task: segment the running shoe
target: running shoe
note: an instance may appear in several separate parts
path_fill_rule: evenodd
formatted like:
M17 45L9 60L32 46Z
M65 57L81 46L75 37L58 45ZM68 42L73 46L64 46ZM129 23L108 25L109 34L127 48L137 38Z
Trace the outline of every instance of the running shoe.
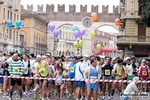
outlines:
M102 96L102 100L105 100L105 96Z
M108 100L111 100L111 96L108 96Z
M37 99L37 95L35 93L33 96L33 99Z
M39 85L36 85L34 89L33 88L34 93L39 87Z
M3 93L1 88L0 90L0 94L2 94Z
M54 99L54 94L52 94L51 97L51 99Z

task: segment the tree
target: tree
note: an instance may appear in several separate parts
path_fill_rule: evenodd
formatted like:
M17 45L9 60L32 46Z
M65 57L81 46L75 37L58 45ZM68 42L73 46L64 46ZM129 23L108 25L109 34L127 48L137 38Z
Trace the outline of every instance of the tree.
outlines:
M150 26L150 0L138 0L139 2L139 9L143 10L142 11L142 14L140 20L142 22L148 26L149 28Z

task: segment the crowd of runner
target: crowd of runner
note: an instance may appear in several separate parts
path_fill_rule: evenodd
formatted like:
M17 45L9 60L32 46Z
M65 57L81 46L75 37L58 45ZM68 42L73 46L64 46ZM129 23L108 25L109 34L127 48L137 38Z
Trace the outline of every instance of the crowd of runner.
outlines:
M29 97L33 94L33 99L37 99L39 94L41 100L48 100L53 99L56 95L58 100L62 100L62 97L66 96L66 99L87 100L101 100L99 99L105 100L107 95L108 100L112 100L115 92L118 91L120 95L124 96L128 94L133 91L138 92L138 91L147 92L148 90L149 84L145 82L146 83L137 83L139 84L134 83L130 84L129 82L124 83L115 81L109 82L97 82L97 79L112 80L145 80L145 81L149 79L150 71L150 63L149 59L143 59L136 64L136 57L127 57L124 59L118 58L120 57L114 58L109 57L101 58L98 56L89 56L88 54L84 54L83 57L71 56L64 56L58 57L52 56L48 53L45 55L37 55L35 58L34 54L26 55L27 54L21 55L16 53L4 54L1 50L0 53L0 93L3 93L3 97L12 100L13 92L16 92L16 99L23 100L23 95ZM84 79L88 81L60 80L49 80L46 78L51 78L56 79L60 78L73 79ZM4 76L13 76L18 77L22 76L27 78L10 78ZM123 100L128 100L127 98ZM28 78L29 77L34 77L32 78Z

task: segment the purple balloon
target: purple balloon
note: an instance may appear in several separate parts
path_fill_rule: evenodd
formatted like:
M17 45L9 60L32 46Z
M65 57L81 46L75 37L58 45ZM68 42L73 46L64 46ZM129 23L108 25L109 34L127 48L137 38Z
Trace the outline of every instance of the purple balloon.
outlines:
M49 23L48 26L48 28L51 32L54 31L55 27L55 25L51 23Z
M58 37L59 33L59 31L58 30L54 30L54 36L57 37Z
M80 33L77 29L74 33L74 35L77 39L79 37Z
M85 34L86 30L85 29L81 29L80 31L80 35L83 36Z

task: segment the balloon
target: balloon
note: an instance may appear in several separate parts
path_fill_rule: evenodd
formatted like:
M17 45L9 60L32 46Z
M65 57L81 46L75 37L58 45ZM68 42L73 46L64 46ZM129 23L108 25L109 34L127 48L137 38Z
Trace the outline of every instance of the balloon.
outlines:
M74 33L74 35L77 39L79 37L80 33L77 29Z
M78 30L78 28L75 24L73 27L72 25L72 30L74 31Z
M55 25L51 23L48 24L48 28L52 33L54 31L55 27Z
M73 44L76 49L78 46L78 42L74 42L74 44Z
M58 37L59 33L59 31L58 30L54 30L54 36L57 37Z
M118 26L119 26L121 22L120 23L120 19L117 18L115 21L115 25Z
M85 34L86 30L85 29L81 29L80 32L80 36L83 36Z
M83 40L79 40L79 44L81 47L84 43Z
M94 31L90 33L91 38L94 38L96 34Z
M10 29L12 27L13 23L10 19L8 22L7 20L7 25Z
M91 15L91 20L92 18L93 22L96 22L98 18L98 17L97 13L93 12Z
M18 20L17 22L16 20L16 25L19 29L22 25L22 21Z
M97 44L96 47L99 51L101 48L101 44Z

